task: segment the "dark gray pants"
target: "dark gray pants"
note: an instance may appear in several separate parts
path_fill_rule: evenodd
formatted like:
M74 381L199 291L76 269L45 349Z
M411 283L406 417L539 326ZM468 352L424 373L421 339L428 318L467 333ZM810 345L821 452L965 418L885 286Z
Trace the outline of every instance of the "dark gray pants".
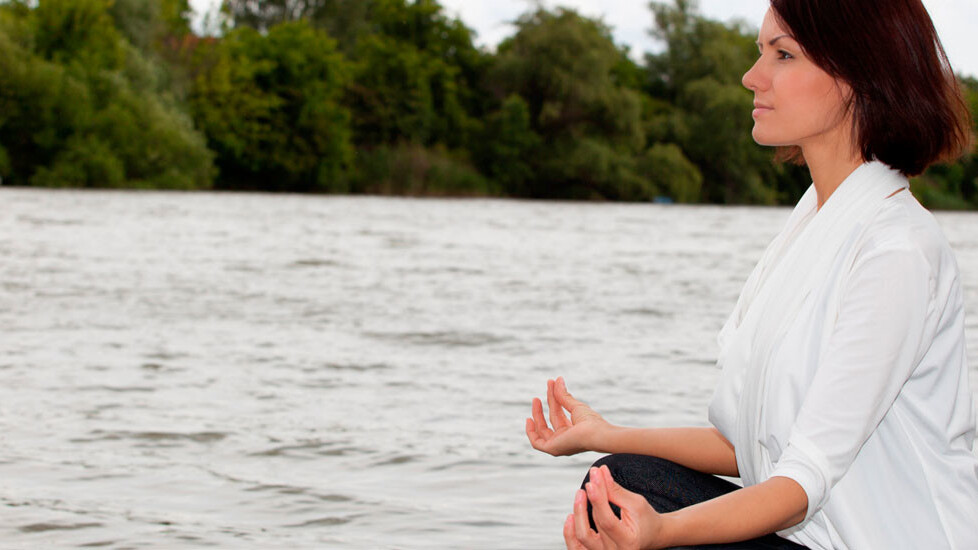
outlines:
M607 465L615 481L629 491L643 495L653 508L660 513L667 513L714 498L740 488L735 484L716 476L696 471L662 458L631 454L613 454L594 462L594 467ZM734 543L714 544L682 548L686 549L735 550L808 550L804 546L780 537L773 533L756 539ZM619 514L617 507L612 505L613 512ZM591 506L588 502L588 513L591 514ZM589 481L586 475L584 483ZM590 524L594 527L593 518Z

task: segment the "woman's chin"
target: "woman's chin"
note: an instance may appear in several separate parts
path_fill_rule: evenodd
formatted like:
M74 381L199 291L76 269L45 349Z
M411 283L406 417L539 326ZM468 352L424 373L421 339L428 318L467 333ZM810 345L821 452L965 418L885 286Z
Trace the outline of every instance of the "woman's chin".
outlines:
M757 144L763 146L772 146L772 143L769 142L763 134L759 132L755 129L752 133L752 137Z
M755 124L755 125L752 131L752 137L757 144L762 146L777 147L794 145L791 143L787 143L786 140L780 139L767 133L762 130Z

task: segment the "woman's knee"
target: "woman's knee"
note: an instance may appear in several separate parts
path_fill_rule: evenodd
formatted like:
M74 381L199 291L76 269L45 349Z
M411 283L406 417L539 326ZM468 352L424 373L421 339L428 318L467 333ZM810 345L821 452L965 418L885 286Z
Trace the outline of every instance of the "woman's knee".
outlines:
M669 460L653 456L623 453L604 456L592 464L593 469L607 466L613 478L617 482L621 483L622 478L631 478L636 471L647 474L652 471L673 470L680 466ZM586 483L589 479L590 468L583 482Z
M581 485L582 489L589 480L591 468L599 468L602 466L607 466L609 470L612 474L612 478L615 478L615 472L619 470L619 465L623 460L623 454L612 454L602 457L594 462L588 470Z

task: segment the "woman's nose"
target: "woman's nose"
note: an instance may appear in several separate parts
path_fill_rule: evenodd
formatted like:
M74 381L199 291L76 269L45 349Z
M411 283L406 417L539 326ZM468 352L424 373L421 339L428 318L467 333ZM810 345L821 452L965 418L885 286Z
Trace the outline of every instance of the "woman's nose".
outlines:
M762 77L760 67L761 59L759 58L755 63L743 76L742 81L743 86L752 91L756 91L762 87Z

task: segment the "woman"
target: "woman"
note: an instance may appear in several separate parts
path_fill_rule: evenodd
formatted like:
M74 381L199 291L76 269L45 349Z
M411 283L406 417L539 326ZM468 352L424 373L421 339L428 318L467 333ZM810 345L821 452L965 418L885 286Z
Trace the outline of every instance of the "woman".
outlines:
M614 427L568 393L562 379L548 382L549 427L537 398L525 430L534 448L557 456L589 450L612 453L592 467L563 529L570 549L687 547L723 543L709 548L978 549L978 458L972 453L976 426L965 353L962 295L954 257L937 224L908 191L907 177L921 173L929 164L958 155L971 143L968 113L929 16L919 0L773 0L759 34L760 57L742 81L755 97L753 138L760 144L782 147L781 156L807 163L814 181L756 266L719 338L721 376L708 411L713 428L633 429ZM742 477L743 489L712 474Z

